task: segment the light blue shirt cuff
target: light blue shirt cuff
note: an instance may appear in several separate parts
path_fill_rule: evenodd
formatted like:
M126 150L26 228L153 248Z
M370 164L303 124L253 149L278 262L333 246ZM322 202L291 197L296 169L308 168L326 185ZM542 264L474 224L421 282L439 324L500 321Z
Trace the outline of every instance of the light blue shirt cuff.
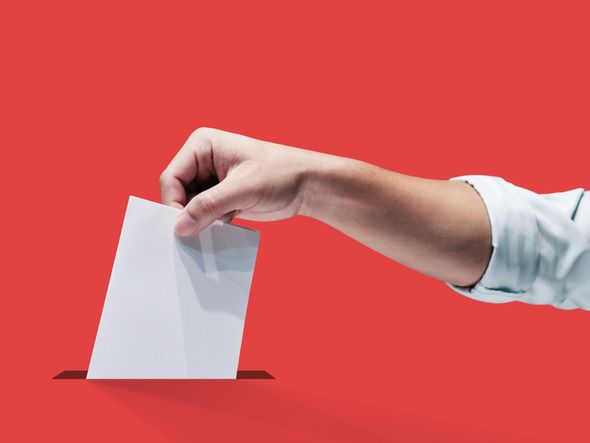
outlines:
M482 277L474 286L468 288L445 283L458 293L477 300L494 303L517 301L533 304L548 304L564 309L581 308L590 311L590 194L582 188L549 194L538 194L510 183L499 177L479 175L452 177L451 181L464 181L470 184L478 193L486 207L490 223L493 248L489 263Z
M495 303L503 303L520 299L529 292L537 276L540 256L540 241L535 214L527 200L527 190L517 187L499 177L478 175L452 177L450 181L464 181L470 184L479 194L487 210L490 223L493 250L488 266L480 280L471 288L461 287L447 283L452 289L468 297L483 301Z

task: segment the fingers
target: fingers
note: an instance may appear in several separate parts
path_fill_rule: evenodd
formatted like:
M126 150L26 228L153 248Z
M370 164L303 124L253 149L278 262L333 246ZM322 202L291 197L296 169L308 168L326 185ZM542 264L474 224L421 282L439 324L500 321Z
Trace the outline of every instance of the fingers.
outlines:
M200 156L197 154L211 148L211 135L212 131L205 128L198 128L188 139L172 160L160 177L161 200L163 204L180 208L183 208L187 202L186 185L195 179L199 173L211 165L199 164L199 158L201 158L201 163L205 163L206 156Z
M232 212L251 206L255 203L255 191L250 187L245 186L230 175L225 179L215 186L200 193L191 200L177 219L175 226L175 231L177 235L184 236L192 236L211 224L216 220L222 218Z
M183 208L186 201L186 194L183 183L178 179L172 175L161 175L160 180L161 200L163 204L181 209Z

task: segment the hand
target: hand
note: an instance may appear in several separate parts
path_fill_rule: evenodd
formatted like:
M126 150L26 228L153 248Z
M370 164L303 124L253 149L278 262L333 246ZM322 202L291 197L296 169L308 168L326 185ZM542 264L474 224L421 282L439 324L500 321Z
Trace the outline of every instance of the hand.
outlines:
M321 163L322 154L262 141L240 135L209 128L199 128L191 135L160 177L162 203L183 209L175 225L176 234L183 236L194 235L218 219L229 220L235 216L249 220L269 221L292 217L302 212L305 202L304 191L309 171Z

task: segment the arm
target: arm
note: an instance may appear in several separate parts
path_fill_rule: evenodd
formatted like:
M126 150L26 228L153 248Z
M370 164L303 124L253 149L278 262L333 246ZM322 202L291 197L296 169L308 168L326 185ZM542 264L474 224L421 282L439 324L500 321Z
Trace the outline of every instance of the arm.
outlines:
M211 129L200 129L193 134L161 176L162 199L164 203L185 208L177 223L176 230L179 235L193 235L218 218L237 216L251 220L275 220L300 214L312 217L332 226L380 253L424 274L460 286L469 286L478 281L486 268L491 252L490 226L485 207L475 190L465 183L417 178L396 173L359 161L270 143Z
M460 286L470 286L480 279L485 270L491 254L491 230L485 206L475 190L465 183L426 179L399 174L359 161L327 156L319 165L311 166L304 200L303 213L330 225L369 247L398 262L426 275Z

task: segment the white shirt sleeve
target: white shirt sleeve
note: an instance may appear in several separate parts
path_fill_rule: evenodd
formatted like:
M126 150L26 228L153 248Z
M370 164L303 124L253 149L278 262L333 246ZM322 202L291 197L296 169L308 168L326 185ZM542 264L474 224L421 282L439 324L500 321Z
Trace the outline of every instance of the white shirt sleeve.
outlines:
M452 177L451 181L466 181L478 192L486 207L491 225L493 251L488 266L480 280L472 287L461 287L446 283L453 290L470 298L493 303L517 301L533 304L546 304L565 309L580 308L590 310L590 192L580 188L551 194L538 194L510 183L499 177L480 175Z

